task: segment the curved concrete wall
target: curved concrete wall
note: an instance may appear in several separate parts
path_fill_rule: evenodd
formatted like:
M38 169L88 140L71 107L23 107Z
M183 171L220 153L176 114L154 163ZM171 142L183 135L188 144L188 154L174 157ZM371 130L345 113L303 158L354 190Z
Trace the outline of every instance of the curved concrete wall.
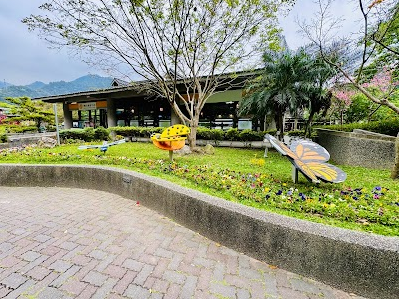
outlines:
M316 129L318 135L317 142L324 147L325 147L330 154L331 160L338 164L357 166L380 169L390 169L393 167L395 159L395 137L368 133L362 133L358 130L353 132L345 132L323 129Z
M94 189L114 193L133 200L139 200L141 204L159 212L179 223L209 238L271 264L287 270L311 277L342 289L372 298L397 299L399 292L399 237L385 237L326 226L253 209L176 185L167 181L126 170L112 168L91 166L0 164L0 185L9 186L50 186Z

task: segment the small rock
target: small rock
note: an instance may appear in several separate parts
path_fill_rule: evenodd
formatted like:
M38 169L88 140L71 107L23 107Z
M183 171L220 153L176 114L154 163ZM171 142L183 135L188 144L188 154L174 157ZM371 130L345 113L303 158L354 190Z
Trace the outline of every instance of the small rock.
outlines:
M211 144L207 144L204 148L204 153L209 155L213 155L215 153L215 149L214 148Z
M179 150L173 151L177 154L182 155L188 155L192 153L189 146L187 145L184 146L184 147Z
M40 147L45 148L53 148L57 145L57 141L55 139L48 137L43 137L38 141L37 145Z

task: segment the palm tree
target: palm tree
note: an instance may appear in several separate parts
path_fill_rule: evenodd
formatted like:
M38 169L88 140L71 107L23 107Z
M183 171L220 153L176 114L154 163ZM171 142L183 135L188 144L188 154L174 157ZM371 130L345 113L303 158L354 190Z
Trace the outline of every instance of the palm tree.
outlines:
M284 47L283 51L278 52L274 51L266 52L263 57L265 65L262 71L262 74L250 81L244 91L244 97L240 105L239 114L252 114L257 116L272 115L275 119L277 127L283 137L284 130L283 125L283 117L285 112L289 111L292 115L296 115L299 109L309 108L310 116L307 122L305 131L310 135L310 126L315 114L323 110L325 111L330 107L331 99L331 94L326 88L326 84L335 74L332 68L318 57L307 53L304 48L294 52Z
M306 87L302 86L310 72L311 64L310 56L302 50L296 52L285 49L280 52L272 51L266 52L263 57L265 65L261 75L250 81L244 92L244 97L240 105L239 114L269 115L273 115L282 137L284 131L283 124L283 117L285 112L290 111L294 116L297 112L298 108L304 105L307 101Z

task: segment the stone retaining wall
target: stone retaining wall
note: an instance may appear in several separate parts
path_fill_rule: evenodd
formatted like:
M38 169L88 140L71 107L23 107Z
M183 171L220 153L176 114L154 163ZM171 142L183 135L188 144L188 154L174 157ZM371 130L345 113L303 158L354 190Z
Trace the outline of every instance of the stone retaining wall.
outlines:
M345 132L323 129L316 129L318 135L317 142L325 148L330 154L332 161L338 164L355 166L359 166L378 169L392 169L395 159L395 137L378 134L373 134L369 132L359 130L352 132Z
M134 200L138 200L143 205L159 212L179 223L217 242L281 268L316 279L344 290L372 298L397 299L399 292L399 237L387 237L336 228L257 210L175 185L164 180L126 170L95 166L0 164L0 185L9 186L51 186L92 189L110 192Z

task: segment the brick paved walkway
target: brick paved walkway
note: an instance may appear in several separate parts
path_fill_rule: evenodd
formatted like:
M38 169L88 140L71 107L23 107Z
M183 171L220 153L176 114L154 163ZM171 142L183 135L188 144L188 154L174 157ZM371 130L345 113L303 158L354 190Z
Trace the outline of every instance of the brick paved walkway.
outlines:
M326 285L268 265L213 242L181 226L153 211L136 205L136 200L128 200L112 194L90 190L59 188L16 188L0 187L0 298L164 298L284 298L300 299L341 298L362 298L335 289Z

